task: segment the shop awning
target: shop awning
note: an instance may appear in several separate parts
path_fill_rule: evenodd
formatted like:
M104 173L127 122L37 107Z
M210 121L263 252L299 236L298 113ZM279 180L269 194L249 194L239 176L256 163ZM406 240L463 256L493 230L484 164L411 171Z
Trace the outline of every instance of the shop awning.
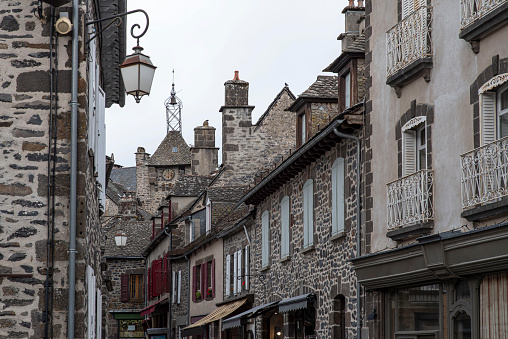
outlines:
M223 320L222 325L222 331L227 329L241 326L243 321L247 319L252 318L271 310L277 307L278 301L258 306L255 307L249 310L239 314L233 317Z
M284 313L292 311L306 308L309 304L309 302L313 302L316 298L316 297L314 293L308 293L310 294L306 294L294 297L284 299L279 302L279 312Z
M161 300L154 304L145 308L140 311L140 316L142 317L146 315L151 314L155 309L157 305L162 303L168 300L168 298L164 298L166 299Z
M216 309L212 312L203 318L199 320L193 324L184 328L181 333L182 337L200 334L204 331L202 327L207 324L221 319L229 315L235 311L247 302L247 298L245 298L228 304L226 304Z

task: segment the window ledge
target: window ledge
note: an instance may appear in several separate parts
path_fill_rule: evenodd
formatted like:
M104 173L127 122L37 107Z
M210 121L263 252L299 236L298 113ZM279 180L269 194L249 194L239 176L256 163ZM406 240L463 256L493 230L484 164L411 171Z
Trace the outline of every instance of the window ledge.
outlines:
M335 234L330 237L330 240L333 241L343 238L345 236L345 232L344 231L340 231L342 232L339 232Z
M430 69L432 68L433 64L432 58L421 58L411 63L411 64L400 70L396 73L388 77L386 83L392 87L396 88L400 88L411 81L420 76L423 75L425 81L430 82Z
M311 245L307 247L302 249L302 254L304 254L315 251L315 245Z
M268 271L270 269L270 265L267 265L263 267L259 270L262 271Z
M400 241L416 237L430 234L433 228L433 222L431 221L426 223L419 223L406 226L393 230L388 231L386 235L390 238L395 241Z
M477 221L491 217L508 212L508 197L505 197L497 201L494 201L490 203L486 203L470 209L466 210L461 213L461 217L466 219L469 221Z
M507 14L508 7L508 3L505 3L486 15L472 23L472 24L461 30L459 38L463 39L468 42L477 41L491 33L507 23L508 23L508 18Z
M283 263L284 262L289 262L291 260L291 256L289 255L285 255L287 256L282 257L279 262Z

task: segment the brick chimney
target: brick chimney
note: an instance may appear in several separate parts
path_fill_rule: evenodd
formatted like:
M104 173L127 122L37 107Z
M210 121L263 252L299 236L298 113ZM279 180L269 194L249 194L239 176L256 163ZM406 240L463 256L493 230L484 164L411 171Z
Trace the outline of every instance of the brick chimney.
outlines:
M146 205L144 205L150 197L150 190L148 178L148 167L145 163L149 158L149 154L144 151L146 150L142 147L138 147L135 154L136 164L136 193L138 200L139 198L142 203L143 208Z
M201 127L200 125L194 129L194 145L191 149L192 160L191 161L191 170L194 175L210 175L218 166L218 149L215 145L215 131L216 129L208 124L208 120L206 120Z

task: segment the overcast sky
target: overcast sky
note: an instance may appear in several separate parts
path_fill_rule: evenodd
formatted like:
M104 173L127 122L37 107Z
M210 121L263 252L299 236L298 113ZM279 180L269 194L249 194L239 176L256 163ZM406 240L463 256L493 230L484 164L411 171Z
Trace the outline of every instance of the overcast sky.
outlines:
M128 10L143 8L150 16L150 27L139 43L157 68L150 96L145 96L138 105L132 96L127 96L125 107L114 106L106 110L107 155L114 153L115 163L125 166L135 166L134 154L140 145L151 155L166 135L166 113L164 102L169 96L172 82L172 70L175 69L175 86L178 97L183 101L182 120L182 134L189 145L193 143L193 129L208 119L211 126L216 127L216 146L221 147L221 114L218 109L224 104L224 82L233 78L235 69L239 71L240 79L250 82L249 104L256 107L253 112L254 124L286 83L293 93L297 96L309 87L319 74L334 74L321 72L340 54L341 43L335 39L344 29L344 16L341 12L348 0L187 0L153 1L128 0ZM144 14L136 13L128 17L128 31L135 22L144 27ZM131 53L135 41L129 34L127 40L127 54Z

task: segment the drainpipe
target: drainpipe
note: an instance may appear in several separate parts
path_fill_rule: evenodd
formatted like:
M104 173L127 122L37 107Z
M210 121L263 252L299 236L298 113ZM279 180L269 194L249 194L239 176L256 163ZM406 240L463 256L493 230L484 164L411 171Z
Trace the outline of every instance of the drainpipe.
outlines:
M172 317L172 301L173 303L172 296L172 287L173 269L171 260L172 244L172 229L170 229L168 234L167 228L165 226L164 231L164 232L169 238L169 254L168 259L170 262L169 266L170 270L170 274L168 278L169 282L169 290L168 301L169 305L168 312L168 324L169 334L168 332L169 339L171 339L172 335L171 325Z
M70 220L69 253L69 270L68 315L68 339L74 339L75 293L75 285L76 245L76 222L77 192L76 188L77 184L77 120L78 98L78 45L79 13L79 0L73 0L72 5L73 17L72 21L73 25L72 48L72 71L71 94L71 162L70 185Z
M357 252L356 257L361 256L361 234L360 211L360 170L361 146L361 142L357 137L339 132L335 126L333 132L338 136L343 138L350 139L355 141L357 146L357 156L356 179L356 194L357 198L356 209L356 220L357 218L356 227ZM360 314L361 310L361 304L360 291L361 287L357 279L356 287L357 291L357 306L357 338L361 338L361 327L362 327Z

